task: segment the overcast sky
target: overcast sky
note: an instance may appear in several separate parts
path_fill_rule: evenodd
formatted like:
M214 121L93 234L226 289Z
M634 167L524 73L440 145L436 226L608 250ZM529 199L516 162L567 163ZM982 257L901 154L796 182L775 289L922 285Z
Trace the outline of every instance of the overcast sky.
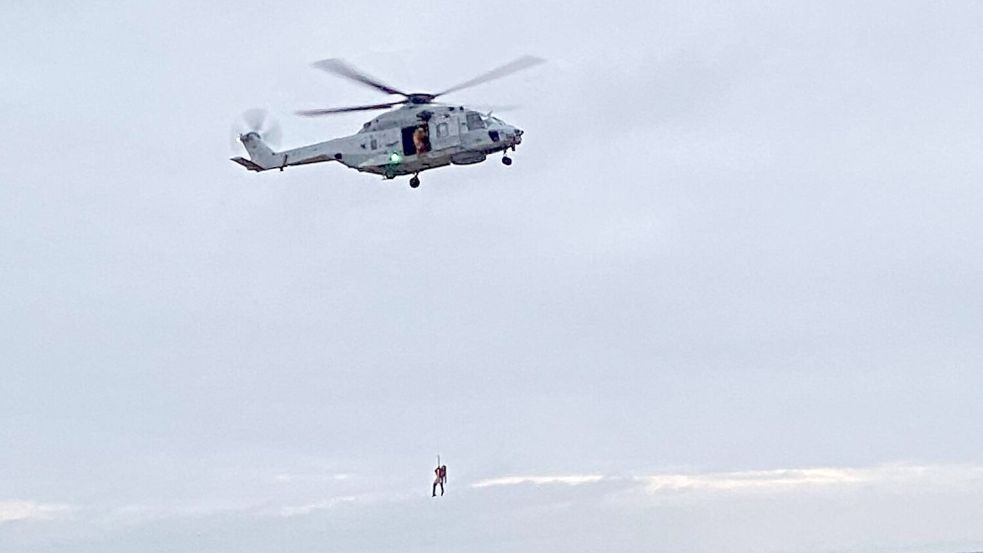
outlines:
M0 551L98 553L533 552L951 552L983 549L983 2L531 2L526 5L480 2L5 2L0 8ZM387 97L312 69L313 60L340 56L400 89L437 91L526 53L549 63L452 96L464 106L520 106L498 115L527 132L510 168L497 161L425 172L419 189L329 163L255 175L230 161L229 126L246 108L265 107L281 120L286 148L353 133L372 113L303 120L293 110L383 101ZM449 466L448 496L428 497L437 453Z

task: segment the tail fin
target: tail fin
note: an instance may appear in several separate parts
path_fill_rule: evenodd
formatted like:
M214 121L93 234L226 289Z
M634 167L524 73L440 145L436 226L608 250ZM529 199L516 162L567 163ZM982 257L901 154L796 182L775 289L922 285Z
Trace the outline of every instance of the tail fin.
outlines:
M250 132L241 136L240 140L245 147L250 158L249 160L241 157L232 158L233 161L253 171L262 171L281 167L282 163L270 147L264 143L258 133L254 132Z

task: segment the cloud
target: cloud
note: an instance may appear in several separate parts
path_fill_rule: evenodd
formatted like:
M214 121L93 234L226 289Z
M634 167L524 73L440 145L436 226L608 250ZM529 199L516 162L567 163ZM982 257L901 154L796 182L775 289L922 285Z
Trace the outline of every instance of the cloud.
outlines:
M29 521L50 520L61 517L70 510L69 506L61 504L47 504L30 501L25 501L13 500L11 501L0 501L0 523L16 521Z
M136 544L112 550L138 551L151 539L163 540L169 550L188 549L188 535L204 540L228 536L230 541L214 547L214 551L259 552L288 546L298 550L315 550L327 535L338 547L370 552L391 550L395 539L408 551L420 552L433 549L433 517L452 517L441 537L452 549L538 551L544 542L573 553L605 550L613 536L628 536L617 543L619 550L632 553L657 549L712 551L727 547L733 551L788 552L852 550L933 550L968 551L980 548L978 521L983 511L983 465L932 465L892 464L854 467L807 467L727 471L681 470L607 474L586 470L557 473L513 474L468 482L466 494L453 492L445 500L430 502L429 493L404 493L401 487L387 485L376 493L331 495L312 492L252 496L237 506L234 498L198 500L158 508L131 506L123 518L98 506L72 507L71 520L38 527L29 544L43 543L56 532L87 550L96 549L102 538L87 533L93 526L117 543ZM16 551L41 551L37 548L23 548Z
M900 486L927 484L935 486L963 486L974 483L983 485L983 466L959 465L917 465L891 464L872 467L833 467L787 468L764 470L707 472L671 472L636 475L617 475L583 474L507 476L481 480L471 484L471 488L482 488L507 486L564 484L573 486L601 482L633 483L629 488L639 488L646 493L653 495L693 492L766 493L796 492L808 489L841 488L878 484L888 484Z
M204 500L198 502L159 505L149 504L130 504L111 509L108 516L108 520L121 521L129 524L150 521L172 519L183 519L206 518L231 513L247 513L257 508L257 504L248 502ZM98 512L97 508L91 512Z
M688 491L731 492L792 492L809 489L838 487L839 488L872 484L910 485L923 484L959 486L975 482L983 484L983 467L958 465L919 466L915 465L882 465L877 467L855 468L832 467L701 473L703 474L671 473L657 474L635 477L649 494Z
M325 474L317 473L281 473L274 476L274 481L279 482L310 481L324 482L329 481L342 481L351 479L353 475L349 473L329 473Z
M279 511L280 516L285 517L301 516L310 514L313 512L332 508L341 504L353 502L358 499L353 496L340 497L325 499L314 503L296 506L284 506Z
M591 474L593 475L564 475L542 476L509 476L483 480L476 482L471 485L472 488L481 488L499 486L511 486L524 484L543 485L554 484L577 485L595 483L605 479L606 477L602 475Z

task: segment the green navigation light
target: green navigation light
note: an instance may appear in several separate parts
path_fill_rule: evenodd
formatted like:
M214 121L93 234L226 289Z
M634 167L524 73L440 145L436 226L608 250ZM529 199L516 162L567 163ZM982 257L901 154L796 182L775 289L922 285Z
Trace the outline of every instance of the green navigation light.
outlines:
M401 159L401 156L396 152L394 152L390 154L389 158L391 163L399 163Z

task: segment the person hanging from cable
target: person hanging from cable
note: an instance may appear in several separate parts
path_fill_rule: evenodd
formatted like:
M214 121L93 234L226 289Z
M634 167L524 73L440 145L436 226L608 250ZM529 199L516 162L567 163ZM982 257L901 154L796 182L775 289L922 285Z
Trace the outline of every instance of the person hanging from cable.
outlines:
M440 486L441 496L443 496L445 488L444 487L447 480L446 473L446 465L442 465L438 464L434 471L435 473L435 478L432 489L432 497L436 497L436 490L438 485Z

